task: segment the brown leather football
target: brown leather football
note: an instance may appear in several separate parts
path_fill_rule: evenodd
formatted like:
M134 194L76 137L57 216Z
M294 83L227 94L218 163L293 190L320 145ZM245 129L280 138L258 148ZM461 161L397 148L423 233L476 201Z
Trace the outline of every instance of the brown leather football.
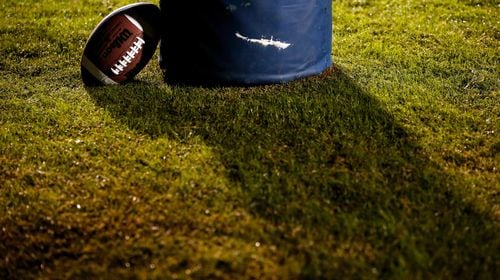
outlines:
M118 84L127 82L134 78L146 65L152 57L158 44L159 38L159 33L157 29L159 25L160 13L159 8L153 4L143 3L129 5L116 10L106 17L101 22L92 33L88 41L84 50L81 63L82 79L86 85L103 85Z

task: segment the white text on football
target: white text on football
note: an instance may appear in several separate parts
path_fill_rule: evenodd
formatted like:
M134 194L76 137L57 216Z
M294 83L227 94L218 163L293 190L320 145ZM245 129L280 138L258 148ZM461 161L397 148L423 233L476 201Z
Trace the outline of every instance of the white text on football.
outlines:
M121 48L122 44L126 42L132 35L132 32L127 29L124 29L114 40L104 52L102 55L102 58L107 58L110 53L116 48Z

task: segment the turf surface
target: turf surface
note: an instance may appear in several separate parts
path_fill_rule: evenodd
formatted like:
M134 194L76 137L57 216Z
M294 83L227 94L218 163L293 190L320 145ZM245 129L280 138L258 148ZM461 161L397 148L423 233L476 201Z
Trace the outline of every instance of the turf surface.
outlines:
M342 279L347 278L427 278L498 279L500 249L499 160L500 143L498 135L500 115L499 83L500 13L497 1L436 0L416 1L360 0L334 1L334 67L322 75L282 85L242 88L174 87L164 84L157 63L152 63L129 85L86 89L80 81L79 60L86 37L103 16L129 1L5 1L0 2L0 279L43 278L270 278Z

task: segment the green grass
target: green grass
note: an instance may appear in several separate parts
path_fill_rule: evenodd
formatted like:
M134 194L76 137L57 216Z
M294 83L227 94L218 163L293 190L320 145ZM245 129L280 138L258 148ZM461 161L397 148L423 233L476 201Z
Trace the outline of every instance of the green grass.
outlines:
M375 278L418 279L429 278L498 279L500 262L499 141L500 100L499 91L500 10L497 1L433 0L419 1L357 0L334 1L334 67L322 75L282 85L242 88L174 87L164 84L158 66L153 62L130 85L87 89L80 82L79 60L87 35L105 14L129 1L25 1L3 0L0 4L0 278L210 278L310 278L314 279Z

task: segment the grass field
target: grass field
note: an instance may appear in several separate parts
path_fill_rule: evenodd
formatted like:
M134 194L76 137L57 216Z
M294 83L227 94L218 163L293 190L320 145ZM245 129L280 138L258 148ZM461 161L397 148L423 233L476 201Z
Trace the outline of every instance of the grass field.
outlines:
M245 88L174 87L164 84L156 62L149 65L130 85L85 89L80 79L79 59L87 36L105 14L131 1L32 1L4 0L0 2L0 279L158 278L357 279L375 278L392 279L499 279L500 258L499 151L500 89L500 9L498 1L480 0L348 0L334 2L334 67L320 76L280 85Z

